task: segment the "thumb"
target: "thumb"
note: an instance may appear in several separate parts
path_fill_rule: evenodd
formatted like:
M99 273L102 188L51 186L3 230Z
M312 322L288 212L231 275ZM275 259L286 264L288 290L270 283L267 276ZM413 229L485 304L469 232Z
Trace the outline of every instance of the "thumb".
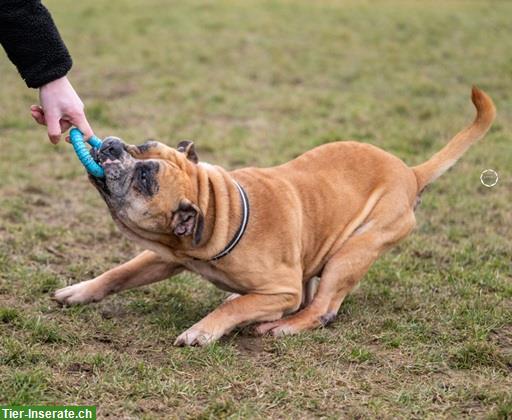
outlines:
M61 129L59 119L59 117L54 115L48 115L47 113L46 118L46 122L48 130L48 136L50 140L53 144L57 144L59 142L61 134Z
M75 124L83 134L85 140L87 140L94 135L93 131L88 122L85 116L86 115L83 115L79 117L79 119L73 121L73 124Z

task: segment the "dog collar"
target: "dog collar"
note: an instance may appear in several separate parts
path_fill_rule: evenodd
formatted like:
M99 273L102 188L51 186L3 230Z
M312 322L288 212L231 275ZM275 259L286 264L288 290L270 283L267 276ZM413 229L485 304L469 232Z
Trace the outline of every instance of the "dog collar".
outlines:
M210 261L215 261L227 255L234 249L241 239L247 227L248 222L249 218L249 201L246 193L242 186L237 182L233 180L235 185L239 192L241 200L242 206L242 220L238 230L237 231L234 236L225 248L219 253L210 259Z

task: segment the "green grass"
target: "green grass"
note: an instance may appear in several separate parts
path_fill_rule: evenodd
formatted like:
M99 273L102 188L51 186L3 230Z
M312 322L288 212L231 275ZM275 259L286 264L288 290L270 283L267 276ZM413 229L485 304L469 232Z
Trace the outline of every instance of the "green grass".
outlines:
M262 1L115 1L62 2L47 0L76 64L69 76L85 103L91 123L99 137L114 134L134 144L152 137L174 145L183 139L195 140L200 158L231 168L281 163L319 144L338 139L353 139L370 142L400 156L409 164L418 164L436 151L474 115L468 96L473 83L485 89L496 102L499 117L486 139L472 148L455 167L429 188L417 213L418 227L408 239L375 263L358 290L347 299L332 327L281 339L253 338L242 330L207 348L182 349L171 346L175 336L217 306L225 294L188 273L176 279L119 295L92 306L59 308L50 301L49 293L56 288L93 277L140 251L117 231L102 201L87 181L68 144L51 147L43 130L31 123L27 107L36 101L36 93L26 88L7 59L0 60L0 156L0 403L97 404L99 417L126 418L310 418L314 417L413 418L510 418L512 410L512 147L512 78L512 4L504 1L378 1ZM489 190L478 182L482 169L497 169L501 181Z

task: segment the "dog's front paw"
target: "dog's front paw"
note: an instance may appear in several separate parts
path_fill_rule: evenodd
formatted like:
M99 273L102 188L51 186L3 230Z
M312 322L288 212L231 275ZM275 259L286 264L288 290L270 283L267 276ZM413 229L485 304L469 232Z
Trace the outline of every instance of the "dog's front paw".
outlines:
M209 344L215 341L219 338L216 334L204 331L197 327L193 326L184 332L175 340L174 345L182 347L185 346L204 346Z
M104 297L104 293L97 289L94 284L94 280L87 280L55 291L52 295L52 299L63 305L69 305L86 303L99 301Z

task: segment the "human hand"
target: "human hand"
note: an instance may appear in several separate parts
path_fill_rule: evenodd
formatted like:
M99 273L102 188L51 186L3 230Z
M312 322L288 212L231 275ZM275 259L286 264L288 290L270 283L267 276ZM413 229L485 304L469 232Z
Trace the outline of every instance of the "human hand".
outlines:
M53 144L57 144L60 140L61 134L68 130L73 125L80 129L84 135L84 139L88 139L94 134L85 116L83 103L67 78L65 76L42 86L39 90L39 94L41 106L35 105L31 105L31 112L32 116L36 122L42 125L46 125L48 129L48 137Z

